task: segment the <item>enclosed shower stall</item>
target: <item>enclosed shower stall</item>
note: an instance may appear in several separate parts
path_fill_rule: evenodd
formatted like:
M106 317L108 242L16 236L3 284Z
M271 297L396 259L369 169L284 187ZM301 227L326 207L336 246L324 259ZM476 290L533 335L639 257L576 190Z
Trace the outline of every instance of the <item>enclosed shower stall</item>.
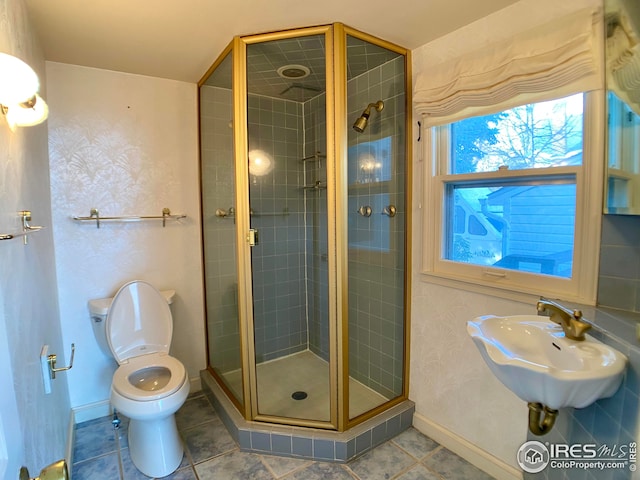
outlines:
M247 420L343 431L407 399L409 240L410 163L408 147L410 62L407 50L340 24L322 26L235 38L199 83L203 249L208 357L208 371Z

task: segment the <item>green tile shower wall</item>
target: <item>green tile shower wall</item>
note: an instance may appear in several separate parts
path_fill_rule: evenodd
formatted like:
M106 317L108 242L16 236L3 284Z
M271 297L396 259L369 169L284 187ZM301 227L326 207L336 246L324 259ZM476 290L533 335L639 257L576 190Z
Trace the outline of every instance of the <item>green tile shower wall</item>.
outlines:
M249 151L259 149L273 156L276 165L272 172L261 177L250 175L250 204L253 211L251 226L259 230L259 244L252 249L252 260L256 362L262 362L307 349L307 329L305 287L305 276L304 209L301 170L303 124L302 103L251 95L248 99L248 127Z
M306 257L307 273L307 287L309 322L309 349L322 358L329 362L329 353L328 266L327 257L328 253L327 198L327 190L319 189L317 190L307 190L305 198L306 204L306 239L307 253ZM304 119L305 157L318 153L326 156L326 95L323 93L304 103ZM310 185L318 181L326 184L327 179L326 168L326 158L320 157L318 161L306 161L304 167L305 184Z
M603 215L601 250L598 289L598 305L610 307L628 311L640 312L640 216L611 215Z

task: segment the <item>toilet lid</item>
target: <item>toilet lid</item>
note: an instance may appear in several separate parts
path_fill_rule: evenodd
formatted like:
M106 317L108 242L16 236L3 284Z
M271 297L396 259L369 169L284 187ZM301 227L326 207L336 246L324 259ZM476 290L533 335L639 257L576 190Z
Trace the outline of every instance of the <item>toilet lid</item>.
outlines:
M122 286L115 296L107 315L106 324L107 339L111 350L117 362L121 365L129 359L138 356L158 352L168 353L172 336L172 318L169 306L166 299L155 287L144 281L133 281Z

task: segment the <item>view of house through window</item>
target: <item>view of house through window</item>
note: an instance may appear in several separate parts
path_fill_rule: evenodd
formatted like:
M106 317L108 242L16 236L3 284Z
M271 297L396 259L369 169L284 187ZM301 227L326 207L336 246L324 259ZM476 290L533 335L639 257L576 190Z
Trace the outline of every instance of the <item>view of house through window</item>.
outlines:
M445 197L444 234L442 258L446 260L570 278L572 273L576 210L576 174L583 162L583 95L579 94L561 99L522 106L491 115L469 118L449 125L450 150L444 192Z

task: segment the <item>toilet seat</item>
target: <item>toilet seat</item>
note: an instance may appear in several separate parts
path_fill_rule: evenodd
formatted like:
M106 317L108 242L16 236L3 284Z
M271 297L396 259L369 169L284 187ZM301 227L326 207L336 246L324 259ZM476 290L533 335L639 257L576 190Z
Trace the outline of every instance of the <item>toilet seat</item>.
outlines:
M186 381L186 370L181 362L163 352L149 354L131 358L117 369L113 376L112 387L121 395L132 400L145 401L153 401L170 395L177 391ZM166 368L170 373L170 377L167 384L156 390L146 390L138 387L131 382L131 376L146 369L152 369L154 368Z

